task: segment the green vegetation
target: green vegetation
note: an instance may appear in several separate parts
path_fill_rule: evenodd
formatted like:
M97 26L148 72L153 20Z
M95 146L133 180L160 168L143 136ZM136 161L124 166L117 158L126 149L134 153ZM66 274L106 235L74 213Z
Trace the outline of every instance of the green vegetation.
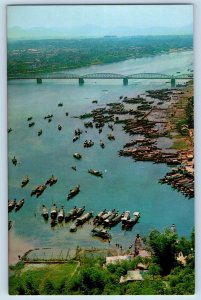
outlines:
M183 237L179 240L177 235L168 229L162 233L153 229L148 238L143 239L148 248L152 253L152 258L150 259L137 256L130 261L124 261L120 263L105 265L105 257L96 255L94 258L86 255L80 256L79 262L73 260L63 264L45 266L20 269L17 268L14 275L10 277L9 288L10 295L168 295L190 295L194 293L194 230L192 233L190 241ZM143 273L143 281L136 281L120 283L120 277L126 275L128 270L134 270L140 262L149 266L147 271ZM185 264L180 263L176 258L182 250L185 260Z
M52 72L62 70L68 70L85 66L110 63L122 61L127 59L158 55L172 51L179 51L192 49L192 36L139 36L137 37L123 37L119 38L115 37L93 38L88 39L56 40L42 40L18 41L8 42L8 77L12 76L16 77L20 74L34 74Z

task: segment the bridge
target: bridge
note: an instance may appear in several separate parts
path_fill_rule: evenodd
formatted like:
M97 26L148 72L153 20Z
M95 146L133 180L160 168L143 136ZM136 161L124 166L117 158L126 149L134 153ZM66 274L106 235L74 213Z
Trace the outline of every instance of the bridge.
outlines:
M20 74L17 76L12 76L8 77L8 80L25 79L36 79L37 83L40 84L42 83L42 80L49 79L78 79L79 85L84 85L85 80L88 79L122 79L123 81L123 85L128 85L128 80L131 79L142 79L153 80L157 79L164 80L162 79L170 80L171 86L174 87L176 83L176 80L181 79L187 80L189 79L193 79L193 75L191 74L185 74L171 75L156 73L142 73L127 75L123 75L116 73L100 73L86 74L82 75L66 73L67 74L61 73L52 73L50 74L39 75L35 74Z

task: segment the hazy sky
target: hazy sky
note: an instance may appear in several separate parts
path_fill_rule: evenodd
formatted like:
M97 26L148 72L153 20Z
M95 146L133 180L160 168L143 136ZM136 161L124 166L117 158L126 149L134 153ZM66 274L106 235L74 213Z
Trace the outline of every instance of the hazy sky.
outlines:
M53 28L58 27L69 27L80 26L88 24L91 24L99 26L133 26L141 28L156 27L180 27L192 24L193 20L193 5L117 5L113 6L105 5L104 6L98 5L83 5L75 6L77 5L55 6L51 5L49 6L8 6L7 12L8 20L8 28L16 26L22 27L23 29L27 29L35 27Z

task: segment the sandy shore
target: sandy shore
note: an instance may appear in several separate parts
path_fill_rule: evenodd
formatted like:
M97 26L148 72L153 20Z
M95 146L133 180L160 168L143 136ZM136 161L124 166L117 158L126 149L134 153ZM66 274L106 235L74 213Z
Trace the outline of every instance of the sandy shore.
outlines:
M12 229L9 231L8 238L9 247L8 256L8 263L9 265L16 264L19 260L18 255L22 256L25 252L29 250L34 248L33 244L31 244L18 237L16 237Z

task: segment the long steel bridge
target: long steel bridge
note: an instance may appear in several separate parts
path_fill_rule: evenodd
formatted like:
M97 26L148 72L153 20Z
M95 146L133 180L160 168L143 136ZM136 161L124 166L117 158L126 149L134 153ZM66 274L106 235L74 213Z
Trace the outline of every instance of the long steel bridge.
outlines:
M76 74L68 73L52 73L50 74L39 75L35 74L20 74L16 76L11 77L13 76L8 77L8 80L14 80L29 79L36 79L37 83L40 84L42 83L42 80L49 79L78 79L79 85L83 85L86 79L123 79L123 83L124 85L128 85L128 80L131 79L148 79L146 80L158 79L162 80L163 79L170 80L172 88L173 86L174 88L176 81L176 80L181 79L187 80L189 79L193 79L193 74L184 74L170 75L158 73L142 73L127 75L123 75L116 73L96 73L80 75Z

